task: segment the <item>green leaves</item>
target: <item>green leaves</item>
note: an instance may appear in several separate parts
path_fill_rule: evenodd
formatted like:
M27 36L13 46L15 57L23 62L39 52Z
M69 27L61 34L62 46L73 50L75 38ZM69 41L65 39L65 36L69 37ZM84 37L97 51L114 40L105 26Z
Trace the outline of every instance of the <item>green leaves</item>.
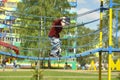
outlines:
M32 51L32 53L37 53L37 54L41 52L38 52L44 49L42 48L45 48L45 51L44 52L48 51L50 48L49 49L48 39L45 38L48 38L48 33L53 20L56 18L64 16L68 16L72 15L70 14L68 9L70 9L71 8L68 2L66 1L68 0L62 0L64 1L58 0L23 0L23 1L18 3L18 7L16 13L17 14L13 14L19 18L19 22L21 22L17 25L19 26L14 26L15 28L19 28L19 31L17 31L17 34L20 34L20 38L22 39L22 43L21 47L22 47L21 49L25 50L24 54L27 55L29 53L31 53L31 48L33 48ZM35 55L36 55L36 54L32 54ZM36 37L38 38L35 38Z

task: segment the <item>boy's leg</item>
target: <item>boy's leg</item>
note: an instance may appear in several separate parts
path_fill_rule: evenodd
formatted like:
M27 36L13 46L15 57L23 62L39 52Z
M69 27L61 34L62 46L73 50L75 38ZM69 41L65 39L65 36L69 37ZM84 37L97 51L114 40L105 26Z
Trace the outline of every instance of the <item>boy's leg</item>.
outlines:
M60 44L61 44L59 38L52 38L50 39L52 47L51 52L50 54L56 57L57 56L59 56L61 51Z
M55 44L57 52L56 50L56 53L59 58L60 57L61 57L60 53L61 55L61 42L59 38L56 39L56 44Z
M50 38L49 38L51 42L51 46L52 46L50 54L51 57L56 57L57 56L56 52L57 52L56 42L56 38L52 37Z

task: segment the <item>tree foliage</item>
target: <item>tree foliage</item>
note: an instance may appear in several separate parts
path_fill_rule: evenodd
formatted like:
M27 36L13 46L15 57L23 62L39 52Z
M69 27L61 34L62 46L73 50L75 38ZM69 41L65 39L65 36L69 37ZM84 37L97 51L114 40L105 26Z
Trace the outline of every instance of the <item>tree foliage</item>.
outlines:
M25 52L23 53L27 55L28 51L30 53L30 49L29 51L28 48L35 50L31 52L38 53L43 50L42 49L47 47L48 45L48 41L46 39L48 32L48 31L53 20L53 19L64 16L75 16L75 14L73 14L69 13L69 9L71 8L67 0L62 0L64 1L58 0L23 0L23 1L18 3L18 5L16 13L17 14L13 14L18 17L19 21L19 25L18 26L14 26L14 27L19 28L18 34L20 34L20 38L22 39L21 45L22 43L21 50L22 48ZM28 54L30 55L32 54Z

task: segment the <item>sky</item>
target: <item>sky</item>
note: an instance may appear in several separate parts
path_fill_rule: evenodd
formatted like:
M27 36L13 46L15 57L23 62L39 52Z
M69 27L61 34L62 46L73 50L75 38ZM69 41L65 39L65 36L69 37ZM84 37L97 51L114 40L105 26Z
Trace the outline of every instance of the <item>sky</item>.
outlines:
M100 0L77 0L77 9L76 7L77 14L81 14L85 12L86 12L97 9L100 7ZM81 22L85 23L83 22L88 22L99 18L100 14L99 15L99 11L92 13L82 16L78 17L77 20L78 23L83 23ZM85 25L85 26L90 28L91 29L95 29L96 30L98 26L97 26L99 23L99 21L89 24Z

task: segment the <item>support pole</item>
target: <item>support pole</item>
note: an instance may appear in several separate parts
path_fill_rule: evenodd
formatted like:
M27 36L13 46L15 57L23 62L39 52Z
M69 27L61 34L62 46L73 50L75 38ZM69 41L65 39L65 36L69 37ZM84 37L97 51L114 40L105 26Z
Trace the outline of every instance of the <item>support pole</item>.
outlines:
M101 1L100 4L100 38L99 36L100 43L99 44L100 48L102 48L102 44L103 36L102 38L103 34L102 30L103 24L103 0L99 0ZM102 52L99 52L99 80L103 79L102 78L102 75L101 77L102 74L102 69L101 68L102 64L101 66L102 58Z
M113 11L112 13L112 7L113 5L112 0L110 0L109 3L109 34L108 32L109 36L109 48L108 61L108 80L111 80L111 66L112 52L112 15Z
M99 52L99 80L102 80L102 68L101 70L102 64L102 52Z

